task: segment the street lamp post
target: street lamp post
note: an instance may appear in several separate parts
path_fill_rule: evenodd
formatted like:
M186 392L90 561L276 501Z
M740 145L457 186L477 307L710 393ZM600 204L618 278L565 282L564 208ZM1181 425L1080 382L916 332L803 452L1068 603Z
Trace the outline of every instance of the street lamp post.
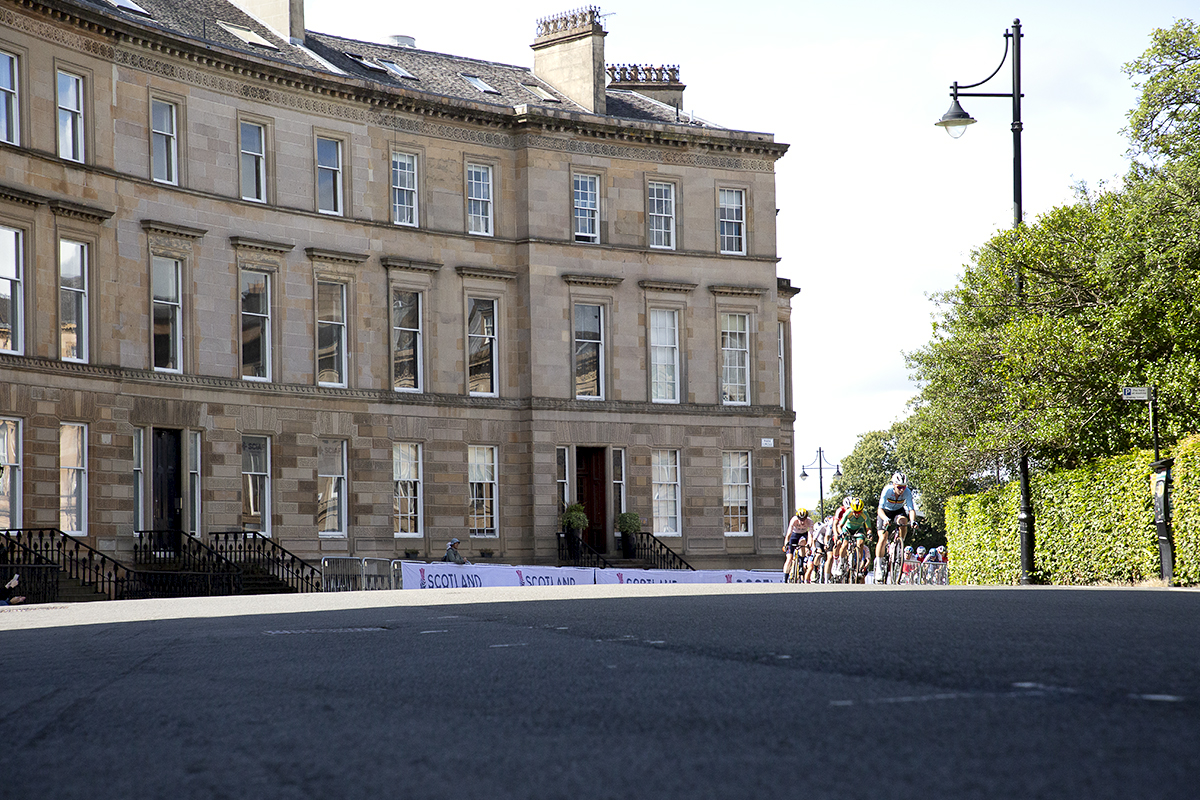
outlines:
M815 461L807 465L803 465L799 477L802 481L808 479L807 469L815 466L818 471L819 495L819 511L820 519L823 520L824 516L823 481L823 467L833 467L835 471L833 477L842 477L839 465L831 464L826 461L824 457L823 449L818 448Z
M1023 222L1022 191L1021 133L1023 128L1021 117L1021 24L1019 19L1014 19L1011 30L1005 32L1005 54L996 70L983 81L960 87L956 81L951 86L952 106L935 125L942 127L954 138L959 138L968 126L976 122L959 104L958 97L998 97L1011 99L1013 113L1011 127L1013 138L1013 229L1019 228ZM1020 445L1018 466L1021 498L1018 519L1020 535L1021 573L1021 584L1031 584L1034 570L1034 516L1031 498L1028 459L1025 447ZM981 86L997 75L1008 58L1010 40L1012 53L1012 91L1007 93L981 93L959 91ZM1016 288L1019 305L1024 306L1023 272L1018 265Z

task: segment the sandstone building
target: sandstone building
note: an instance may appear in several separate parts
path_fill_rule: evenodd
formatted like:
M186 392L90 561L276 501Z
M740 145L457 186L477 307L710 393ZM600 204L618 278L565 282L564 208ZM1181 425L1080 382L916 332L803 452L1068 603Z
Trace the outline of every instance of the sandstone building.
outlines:
M684 88L678 68L605 64L599 11L591 7L538 21L530 69L424 51L402 36L382 45L306 31L301 0L0 0L0 528L58 528L120 558L137 530L178 529L199 537L240 527L264 532L302 556L438 557L450 536L462 537L468 558L551 564L562 505L577 498L589 510L591 546L612 553L616 513L628 510L695 566L777 564L781 531L791 500L790 285L776 276L774 163L787 149L770 135L726 129L679 113Z

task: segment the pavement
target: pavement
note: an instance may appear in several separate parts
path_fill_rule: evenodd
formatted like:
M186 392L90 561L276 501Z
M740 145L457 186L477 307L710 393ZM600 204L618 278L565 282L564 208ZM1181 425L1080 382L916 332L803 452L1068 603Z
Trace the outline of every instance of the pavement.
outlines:
M0 609L0 720L7 744L0 751L0 797L107 798L511 797L628 798L862 797L1083 798L1195 797L1200 748L1200 592L1172 589L849 587L678 584L410 591L120 602Z

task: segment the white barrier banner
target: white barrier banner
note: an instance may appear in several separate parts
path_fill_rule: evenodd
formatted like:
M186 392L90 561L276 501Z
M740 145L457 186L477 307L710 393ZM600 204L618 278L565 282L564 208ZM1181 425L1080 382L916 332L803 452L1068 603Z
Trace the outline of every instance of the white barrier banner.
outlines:
M783 575L781 571L768 570L764 571L758 571L734 569L725 571L713 570L704 570L695 572L697 578L692 582L701 583L783 583Z
M459 565L448 562L436 562L430 563L405 561L401 563L403 589L509 587L547 585L586 585L595 583L595 570L590 568L527 566L516 566L493 564L475 564Z
M623 569L596 569L595 574L595 580L597 584L615 585L620 584L659 584L682 583L697 583L695 571L687 570Z
M568 585L590 585L596 582L595 576L598 570L591 568L529 566L514 567L518 579L517 586Z

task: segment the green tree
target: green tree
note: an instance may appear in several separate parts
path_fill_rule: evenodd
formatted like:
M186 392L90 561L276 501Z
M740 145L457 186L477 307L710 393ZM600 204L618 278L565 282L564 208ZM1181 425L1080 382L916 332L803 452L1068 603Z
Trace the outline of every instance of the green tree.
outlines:
M840 464L841 476L833 479L830 485L830 496L834 499L827 506L834 510L843 496L854 496L863 499L865 513L874 521L879 496L883 488L897 468L894 438L890 431L878 430L860 434L853 450Z

